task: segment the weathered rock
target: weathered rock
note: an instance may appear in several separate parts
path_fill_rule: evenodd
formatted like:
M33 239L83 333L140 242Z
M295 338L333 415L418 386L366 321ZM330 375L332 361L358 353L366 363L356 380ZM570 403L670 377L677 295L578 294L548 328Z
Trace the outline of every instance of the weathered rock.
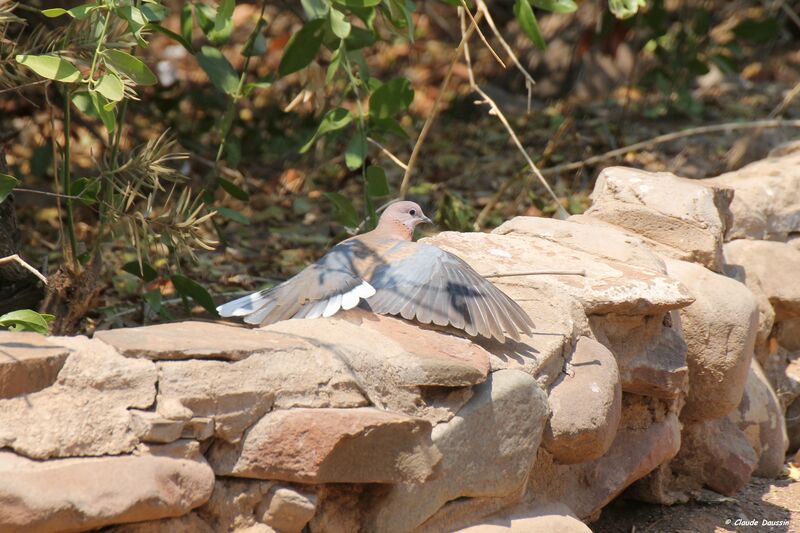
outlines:
M283 485L276 485L271 487L265 498L256 510L256 516L265 524L282 533L300 533L313 517L316 510L316 495L296 490L291 487Z
M790 233L800 232L800 172L797 167L800 162L800 154L795 152L781 157L771 157L753 163L733 172L728 173L703 181L716 186L730 187L736 191L731 207L734 217L733 223L726 235L726 240L743 239L759 239L785 241Z
M130 455L57 460L36 462L5 451L0 451L0 532L43 532L82 531L112 524L152 520L183 515L207 500L213 488L214 476L195 443L193 458L189 459L152 455L134 456Z
M81 337L59 338L57 342L70 348L71 352L59 374L56 384L37 392L22 397L0 400L0 447L7 447L27 457L42 459L54 457L93 456L131 452L138 443L137 433L132 429L130 408L146 409L153 403L156 391L156 368L152 362L122 357L102 342Z
M267 526L259 522L256 511L265 498L269 491L275 484L275 482L267 481L217 477L215 481L213 491L209 500L196 510L197 515L216 532L231 531L239 531L251 527L261 525Z
M425 420L371 408L337 409L298 409L275 411L266 415L248 431L238 445L217 442L210 450L209 459L217 475L290 481L305 483L375 483L422 482L430 476L441 455L430 441L430 423Z
M166 532L173 533L216 533L213 529L193 512L180 517L149 521L139 522L115 526L104 529L104 533L162 533Z
M500 513L488 518L480 524L457 530L460 533L591 533L591 529L576 517L573 511L563 504L555 503L538 506L528 506Z
M484 381L489 369L489 353L483 348L467 339L422 328L415 324L393 317L377 315L359 308L331 318L314 319L313 323L306 320L289 320L269 326L264 330L307 341L322 350L330 350L352 371L373 405L388 410L425 418L435 422L450 419L461 404L457 403L450 409L428 405L421 400L421 387L467 387Z
M667 260L667 267L670 274L684 284L696 298L694 303L680 311L683 334L688 347L687 356L690 386L685 405L681 413L681 419L688 421L708 420L725 416L739 405L746 381L754 346L758 322L758 308L756 300L747 288L737 281L710 271L697 264L671 260Z
M609 224L598 224L596 220L580 215L565 221L550 218L518 216L500 225L492 233L502 235L514 235L530 237L552 242L608 260L621 262L664 274L666 270L663 259L651 251L641 238L627 233Z
M597 341L581 336L568 362L570 371L557 380L550 389L548 400L552 415L545 428L542 444L560 463L566 464L585 462L600 457L607 452L616 435L621 414L621 386L616 361L613 354Z
M679 477L679 487L693 489L705 486L724 495L733 495L748 482L758 462L758 458L741 430L727 417L685 424L681 436L681 450L670 465L671 471Z
M53 384L69 353L67 349L53 344L42 335L30 332L22 332L0 331L0 398L10 398L23 394L35 392L45 388Z
M642 395L666 399L675 399L685 395L688 389L688 369L686 359L687 346L683 338L680 316L676 310L667 313L645 316L617 314L595 315L590 318L591 329L595 337L614 353L619 369L622 391Z
M362 512L366 506L362 505L362 497L364 493L364 485L346 484L329 484L319 487L317 494L316 513L309 524L309 530L313 533L357 533L363 529Z
M389 532L414 530L447 502L462 497L501 497L518 492L524 486L549 413L546 396L533 378L527 374L516 370L503 370L493 373L487 381L475 387L475 395L450 422L437 425L433 431L433 442L443 455L435 478L421 484L401 484L391 487L385 497L375 503L368 527L373 530ZM491 461L483 462L479 457L492 457Z
M691 303L692 298L679 283L657 272L617 261L608 260L543 239L534 239L518 235L497 235L493 234L444 232L424 241L455 253L482 274L523 272L539 270L553 270L553 264L558 265L558 270L585 271L586 276L566 275L555 275L519 276L499 278L492 281L504 290L506 286L536 287L546 283L579 300L586 314L615 312L629 314L652 314L682 307Z
M244 431L272 408L307 407L355 407L369 404L361 393L357 380L333 350L314 347L311 343L300 339L283 336L294 348L252 355L246 359L232 363L217 361L171 361L158 363L159 373L158 411L163 402L178 401L196 416L211 418L215 421L215 436L235 443Z
M154 412L137 410L130 410L131 416L131 424L133 431L137 436L140 441L151 443L169 443L178 440L182 435L184 428L185 422L180 420L173 420L165 418Z
M789 440L789 451L800 450L800 399L796 399L792 404L790 404L785 413L787 437Z
M622 416L620 428L610 449L604 456L589 462L571 465L559 465L545 448L539 448L536 462L530 473L526 501L541 504L558 501L573 509L579 518L586 520L596 518L598 511L631 484L674 457L681 445L679 419L663 401L624 393Z
M184 426L181 434L182 438L189 438L201 441L205 440L213 436L215 431L215 423L213 418L205 417L195 417L184 423Z
M720 272L723 264L721 246L729 214L728 208L734 192L729 189L694 180L681 178L666 172L654 173L623 167L610 167L603 170L598 177L592 195L593 204L584 214L625 228L645 237L679 250L685 254L681 259L698 262L711 269Z
M772 478L778 477L783 469L784 459L789 443L782 409L774 392L757 362L753 361L750 366L746 387L737 411L731 414L730 418L743 432L753 449L758 460L753 473L758 476Z
M744 240L736 240L725 244L724 249L726 259L729 265L728 270L747 285L754 292L763 291L774 309L776 322L793 318L800 318L800 285L796 281L796 273L800 265L800 251L785 243L766 241Z
M297 345L281 336L267 335L256 329L244 328L204 322L187 321L140 327L98 331L95 337L113 346L125 356L160 360L207 359L228 360L234 361L244 359L256 353L291 350Z

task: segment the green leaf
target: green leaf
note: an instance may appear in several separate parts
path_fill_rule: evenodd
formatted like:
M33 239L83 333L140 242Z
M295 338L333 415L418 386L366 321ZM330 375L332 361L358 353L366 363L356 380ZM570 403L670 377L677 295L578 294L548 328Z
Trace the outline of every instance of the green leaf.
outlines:
M218 316L213 300L208 292L201 285L185 276L176 274L170 277L171 280L177 292L184 296L190 297L214 316Z
M309 149L318 138L327 133L341 129L349 124L353 118L349 111L343 108L335 108L326 113L317 129L310 139L300 148L299 153L305 153Z
M61 57L53 55L32 55L22 54L15 57L17 62L29 68L44 78L66 83L72 83L78 81L81 77L80 71L71 63L65 59Z
M72 16L68 10L61 8L52 8L50 9L45 9L41 11L43 15L49 18L55 18L65 14L69 14Z
M762 20L746 19L739 23L733 30L734 34L738 37L756 43L765 43L776 38L780 30L780 26L778 22L775 18L767 18Z
M615 17L622 19L630 18L638 12L639 8L646 5L646 0L609 0L609 8Z
M370 197L375 197L388 196L390 191L386 175L384 170L381 166L371 165L366 168L367 188L367 192Z
M218 49L208 46L202 46L201 51L194 55L202 68L216 88L230 95L235 95L238 88L239 79L234 69L230 63Z
M205 4L196 3L195 6L195 14L197 18L198 24L206 36L209 33L215 28L215 21L217 14L216 9Z
M356 26L352 26L350 34L346 40L346 47L349 52L370 46L376 42L376 36L375 32Z
M726 74L736 74L736 66L732 59L724 55L718 54L714 54L709 58L720 70Z
M414 96L414 91L411 87L409 80L402 78L396 78L381 86L370 95L369 104L369 112L370 116L380 119L390 117L399 112L406 110L413 100Z
M327 69L326 74L326 82L330 83L332 81L342 62L342 57L345 52L342 45L341 47L334 51L331 57L331 61Z
M191 43L193 30L193 17L192 19L193 11L192 4L189 2L185 2L181 10L180 19L180 34L185 41Z
M55 317L48 314L41 314L31 310L25 309L10 312L0 316L0 326L8 328L14 331L31 331L42 334L47 334L48 330L48 322L52 321Z
M215 207L214 209L221 215L225 218L245 225L250 225L250 220L240 213L232 209L224 207Z
M382 118L370 117L369 123L372 130L393 134L405 139L409 136L406 132L395 119L390 117Z
M9 195L14 187L18 185L19 181L14 177L8 174L0 173L0 203L2 203Z
M330 8L329 2L325 0L301 0L301 4L308 20L321 19L326 17Z
M139 8L132 6L123 6L117 8L116 11L119 15L127 21L131 32L138 36L143 28L148 24L148 20Z
M155 31L164 35L172 39L183 46L189 52L194 55L195 54L195 50L191 43L191 39L187 40L182 36L172 31L157 24L151 23L146 26L146 28Z
M255 29L251 33L241 52L242 56L247 57L257 55L263 55L266 51L266 40L263 33L263 29L267 26L267 21L262 18L258 22Z
M165 7L161 5L157 4L149 3L144 3L139 7L145 19L149 22L157 22L162 20L166 17L167 11Z
M336 9L331 9L329 18L332 32L341 39L347 38L351 31L351 25L344 13Z
M338 4L353 8L364 8L379 6L382 0L333 0Z
M516 0L513 8L515 16L519 23L522 30L529 38L536 47L543 50L547 47L541 34L536 17L528 0Z
M218 45L225 44L230 38L233 28L232 17L235 6L235 0L221 0L214 21L214 26L212 30L207 33L208 38L213 44Z
M112 49L108 49L103 52L107 65L114 69L117 73L125 75L138 85L153 85L157 83L158 79L145 63L130 54L120 50Z
M226 179L221 177L217 177L217 181L221 188L227 193L231 196L239 200L246 201L249 199L249 194L245 191L236 185L232 182Z
M88 17L91 12L100 8L94 3L77 6L73 8L69 9L69 15L78 20L82 20Z
M101 76L94 89L111 101L121 101L124 95L124 85L118 76L110 71Z
M158 278L158 274L154 267L148 263L143 261L141 265L138 261L132 261L123 265L122 269L127 272L139 278L148 283L153 281Z
M72 182L71 187L71 191L72 195L80 197L79 201L85 205L90 206L97 202L100 189L100 181L97 179L82 177Z
M577 10L577 5L574 0L531 0L532 5L545 10L557 13L571 13Z
M271 86L274 80L274 75L270 74L254 82L246 83L243 89L244 95L247 96L255 89L267 88Z
M360 221L356 211L350 200L339 193L328 192L323 193L326 198L333 203L337 216L338 221L345 226L350 227L357 227Z
M116 116L112 110L107 109L108 102L106 102L103 96L96 92L90 92L90 97L94 106L95 113L99 116L109 133L113 132L116 127Z
M306 23L303 28L293 35L288 42L284 50L278 69L280 75L284 76L302 69L306 67L315 57L321 45L324 35L325 23L325 19L315 19Z
M358 128L347 147L345 155L345 160L347 168L351 170L354 170L361 167L364 162L367 150L366 137Z

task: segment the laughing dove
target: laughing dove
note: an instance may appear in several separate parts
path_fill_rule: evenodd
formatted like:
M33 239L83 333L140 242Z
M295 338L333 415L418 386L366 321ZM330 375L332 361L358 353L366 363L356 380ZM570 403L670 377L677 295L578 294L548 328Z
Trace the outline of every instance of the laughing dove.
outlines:
M398 315L409 320L414 319L424 324L449 325L462 330L472 336L478 335L504 342L506 336L519 340L519 332L530 334L533 323L522 308L458 257L437 247L412 241L413 230L418 224L431 222L415 202L403 201L390 205L381 216L376 229L364 234L350 238L333 247L327 254L292 278L272 288L263 290L219 306L217 310L222 317L243 316L248 324L265 325L292 318L314 318L332 316L341 309L353 309L364 299L362 306L380 314Z

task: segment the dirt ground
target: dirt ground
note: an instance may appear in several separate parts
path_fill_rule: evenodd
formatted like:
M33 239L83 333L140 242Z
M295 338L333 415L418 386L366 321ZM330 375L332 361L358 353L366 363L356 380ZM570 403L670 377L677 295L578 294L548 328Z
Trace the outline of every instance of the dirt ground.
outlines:
M769 532L792 533L800 532L800 482L787 477L778 479L753 478L749 484L732 498L723 497L707 491L695 502L670 507L620 499L607 506L598 521L589 525L595 533L706 533L749 532L756 533Z

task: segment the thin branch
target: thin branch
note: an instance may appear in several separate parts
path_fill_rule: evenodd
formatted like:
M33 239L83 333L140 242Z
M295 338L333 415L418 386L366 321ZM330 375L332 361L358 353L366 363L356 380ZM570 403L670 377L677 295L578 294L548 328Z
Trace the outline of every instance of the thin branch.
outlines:
M478 23L469 9L467 5L465 0L461 0L461 4L464 10L469 16L479 35L479 36L493 56L504 69L507 68L505 64L489 43L482 31L481 31Z
M31 189L21 188L15 188L12 190L16 193L27 193L36 194L40 195L65 199L81 200L81 196L67 195L45 191Z
M6 257L0 258L0 264L15 262L32 273L46 285L47 285L47 278L43 275L40 272L25 261L17 254L14 254Z
M557 270L549 271L544 270L542 271L533 271L509 273L499 273L487 274L481 275L485 278L498 278L522 276L539 275L565 275L586 276L586 270L563 270L561 271Z
M465 43L475 30L476 25L472 24L466 33L462 33L462 38L457 48L440 87L439 93L434 101L433 108L428 115L410 156L400 187L399 198L404 199L410 187L412 174L421 148L438 113L442 99L453 72L454 67L462 53L463 48ZM476 24L482 18L480 13L473 20Z
M30 87L35 86L46 83L48 83L52 80L46 79L42 79L44 80L40 80L24 84L5 89L0 89L0 95L8 92L18 92Z
M477 0L476 5L478 10L478 14L485 16L486 21L501 44L517 68L523 75L526 79L528 84L534 85L536 83L534 79L522 65L518 58L509 45L498 30L492 18L488 8L483 0Z
M800 128L800 120L765 119L748 122L733 122L690 128L685 130L657 136L650 139L629 145L578 161L555 166L543 170L541 175L550 176L569 171L575 170L634 151L679 139L692 136L711 133L759 128L774 128L787 127Z
M408 165L402 162L398 157L393 154L386 148L378 142L370 137L367 137L367 141L379 148L385 155L397 165L404 170L407 170Z

